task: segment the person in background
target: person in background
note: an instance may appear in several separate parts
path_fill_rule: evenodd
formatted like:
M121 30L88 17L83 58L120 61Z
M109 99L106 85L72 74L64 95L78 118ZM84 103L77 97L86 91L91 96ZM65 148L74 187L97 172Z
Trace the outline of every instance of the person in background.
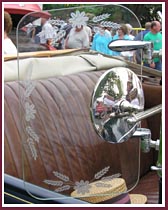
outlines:
M120 39L129 40L130 40L130 37L128 35L128 29L126 25L124 24L122 24L120 28L118 30L116 34L116 35L113 36L113 40L112 41ZM121 52L112 51L112 55L115 56L120 56L121 54Z
M124 24L122 24L120 28L119 28L117 33L115 33L117 34L113 36L113 40L123 39L128 40L130 40L130 37L128 35L128 29L126 25Z
M65 40L66 40L68 35L70 32L72 28L72 24L69 22L69 18L67 18L66 23L67 24L63 24L65 25L60 28L64 31L65 31L65 35L62 39L60 43L61 43L61 49L64 49L65 47Z
M144 36L149 32L150 32L151 22L146 22L145 26L145 30L142 31L138 33L136 37L133 39L136 41L143 41ZM143 50L138 49L134 54L135 60L137 64L141 64L142 62L142 58L141 51Z
M130 38L130 40L134 40L135 37L132 35L132 26L130 24L126 24L127 30L128 28L128 33L127 33Z
M145 25L145 30L144 30L140 32L135 36L134 40L139 40L143 41L144 36L149 32L150 32L151 24L151 22L146 22Z
M84 26L84 29L87 33L89 38L89 43L91 43L92 40L92 31L90 27L86 25L86 26ZM91 45L89 44L89 45Z
M37 35L42 31L42 26L40 25L41 26L37 26L33 29L32 34L32 39L33 39L35 44L39 44L40 42L40 36Z
M12 41L9 37L10 36L8 36L12 28L12 20L10 14L6 12L4 12L4 43L3 41L4 45L3 44L4 48L4 54L15 54L17 53L17 49L13 42Z
M89 37L83 25L79 26L81 27L77 26L72 28L65 41L65 48L68 49L80 49L89 48Z
M126 52L121 52L121 55L127 60L131 62L135 62L134 57L134 55L135 51L124 51ZM134 40L135 37L132 35L132 26L129 24L125 24L127 28L127 35L128 35L130 40Z
M41 32L38 33L38 35L40 38L40 44L45 46L49 49L50 47L53 48L53 46L48 46L53 44L52 43L55 33L54 35L54 29L50 23L48 22L47 18L41 18L42 29Z
M149 32L145 35L143 40L145 41L149 41L153 42L153 48L154 46L153 50L156 51L160 51L162 48L162 34L160 33L161 27L161 25L159 21L152 21L151 26L150 32ZM148 64L146 60L144 60L144 66L146 66L157 70L162 71L162 61L159 57L155 57L157 58L154 58L151 64Z
M100 25L99 30L95 35L94 35L91 49L99 52L102 53L110 55L112 55L112 52L108 47L109 42L113 39L112 38L111 34L108 33L105 29L105 27L101 27Z
M67 24L65 25L64 26L62 29L63 30L66 32L64 39L66 39L72 28L72 26L69 22L69 20L67 20Z
M105 27L105 32L108 33L109 36L112 36L111 28L109 27Z

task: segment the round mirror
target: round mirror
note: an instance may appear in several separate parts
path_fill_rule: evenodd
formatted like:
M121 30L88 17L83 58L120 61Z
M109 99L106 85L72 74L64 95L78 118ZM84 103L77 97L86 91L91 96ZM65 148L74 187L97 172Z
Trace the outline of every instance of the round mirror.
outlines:
M92 98L91 107L91 111L92 121L97 132L103 139L112 143L120 143L125 141L132 136L132 135L139 126L139 123L129 123L127 120L129 117L134 115L144 109L144 98L142 86L140 81L136 75L130 69L123 67L119 67L108 70L104 73L99 79L95 87Z

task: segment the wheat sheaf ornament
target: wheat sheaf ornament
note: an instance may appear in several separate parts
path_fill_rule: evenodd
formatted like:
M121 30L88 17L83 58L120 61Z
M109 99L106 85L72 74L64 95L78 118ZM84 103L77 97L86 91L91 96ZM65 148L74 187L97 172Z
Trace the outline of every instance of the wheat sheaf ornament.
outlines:
M70 17L69 22L73 25L71 26L75 28L76 27L81 28L79 27L85 26L87 25L87 21L90 19L86 16L85 12L76 11L76 13L73 13L72 11L71 15L71 19Z

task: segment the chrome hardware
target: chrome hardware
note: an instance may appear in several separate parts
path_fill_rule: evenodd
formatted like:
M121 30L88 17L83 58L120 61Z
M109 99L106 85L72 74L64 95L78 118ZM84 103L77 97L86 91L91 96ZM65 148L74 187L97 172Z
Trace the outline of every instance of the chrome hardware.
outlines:
M132 115L132 117L129 117L127 120L128 123L133 124L137 122L141 121L141 120L154 115L155 114L160 113L162 110L162 105L161 104L154 107L152 107L152 108L142 112L140 112L136 114Z
M153 148L158 151L159 149L160 140L159 139L155 141L154 142L151 138L151 131L149 129L145 128L138 128L133 135L133 137L139 137L141 140L141 148L144 153L146 153L150 151L150 148Z
M125 40L115 40L110 43L108 47L109 47L109 49L120 52L125 51L129 51L139 49L143 49L143 59L148 60L146 61L150 64L152 62L153 54L153 44L152 42L144 41Z
M162 167L156 166L151 166L151 170L157 171L161 171L162 169Z

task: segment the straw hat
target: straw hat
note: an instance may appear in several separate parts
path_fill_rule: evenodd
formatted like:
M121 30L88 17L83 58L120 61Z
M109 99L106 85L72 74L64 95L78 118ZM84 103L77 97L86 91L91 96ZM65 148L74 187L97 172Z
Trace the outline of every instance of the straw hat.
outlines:
M120 178L115 178L111 180L102 180L90 183L88 186L88 190L85 190L85 192L83 195L80 191L80 189L73 191L71 194L72 197L78 198L85 201L90 203L109 204L143 204L147 203L147 198L145 195L137 194L128 194L126 184L124 179Z

